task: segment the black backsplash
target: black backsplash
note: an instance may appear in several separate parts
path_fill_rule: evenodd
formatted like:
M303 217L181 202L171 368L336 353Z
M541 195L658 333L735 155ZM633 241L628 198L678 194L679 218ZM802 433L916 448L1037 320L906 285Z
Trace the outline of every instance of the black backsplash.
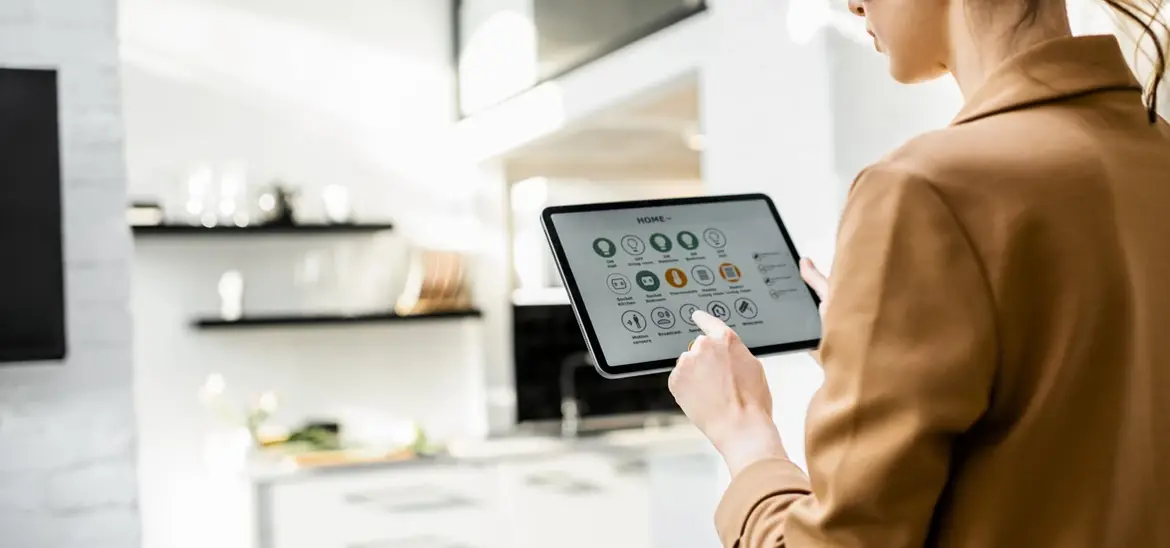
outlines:
M517 391L517 418L519 422L560 419L562 363L580 364L573 371L576 396L582 417L592 417L651 412L677 412L678 408L666 385L667 374L647 375L624 379L606 379L600 376L593 367L581 364L586 348L580 328L569 305L513 306L515 364L514 369Z

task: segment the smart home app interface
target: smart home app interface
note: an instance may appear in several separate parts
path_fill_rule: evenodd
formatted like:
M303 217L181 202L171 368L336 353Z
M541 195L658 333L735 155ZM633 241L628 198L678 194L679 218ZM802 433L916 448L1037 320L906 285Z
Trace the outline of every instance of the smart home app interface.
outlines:
M801 279L797 259L792 256L766 201L752 200L592 212L560 213L551 217L587 311L609 365L618 366L677 357L701 331L691 320L694 310L703 310L729 324L749 347L819 339L822 329L817 307Z

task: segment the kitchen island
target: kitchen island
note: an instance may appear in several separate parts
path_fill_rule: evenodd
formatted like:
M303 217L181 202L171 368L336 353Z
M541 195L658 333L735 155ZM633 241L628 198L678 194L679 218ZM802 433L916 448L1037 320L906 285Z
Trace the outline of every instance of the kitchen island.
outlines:
M365 461L320 467L254 466L247 475L251 486L255 548L534 548L553 545L560 547L697 548L717 545L711 517L722 481L719 460L699 433L688 425L618 431L570 438L519 435L452 445L443 455L382 462Z

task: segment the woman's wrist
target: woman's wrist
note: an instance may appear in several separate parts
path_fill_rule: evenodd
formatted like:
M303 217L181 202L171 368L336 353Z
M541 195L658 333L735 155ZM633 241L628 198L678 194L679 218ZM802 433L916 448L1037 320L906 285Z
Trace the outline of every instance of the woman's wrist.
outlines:
M747 411L722 427L718 435L712 440L716 449L724 458L732 477L753 463L772 458L788 458L777 428L771 417L760 411Z

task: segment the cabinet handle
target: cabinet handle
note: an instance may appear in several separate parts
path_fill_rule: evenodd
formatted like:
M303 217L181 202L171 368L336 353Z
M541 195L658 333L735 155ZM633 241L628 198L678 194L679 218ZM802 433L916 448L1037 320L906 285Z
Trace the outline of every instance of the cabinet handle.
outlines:
M618 474L625 475L644 475L647 471L649 466L647 460L643 458L633 458L631 459L618 461L615 465L615 470Z
M549 472L551 473L529 475L524 478L524 484L534 487L543 487L562 494L583 495L603 491L599 485L582 479L575 478L570 474L562 472Z
M382 511L401 513L414 513L450 509L460 507L475 506L477 501L471 498L452 493L436 487L427 485L347 494L343 498L347 504L359 506L372 507Z

